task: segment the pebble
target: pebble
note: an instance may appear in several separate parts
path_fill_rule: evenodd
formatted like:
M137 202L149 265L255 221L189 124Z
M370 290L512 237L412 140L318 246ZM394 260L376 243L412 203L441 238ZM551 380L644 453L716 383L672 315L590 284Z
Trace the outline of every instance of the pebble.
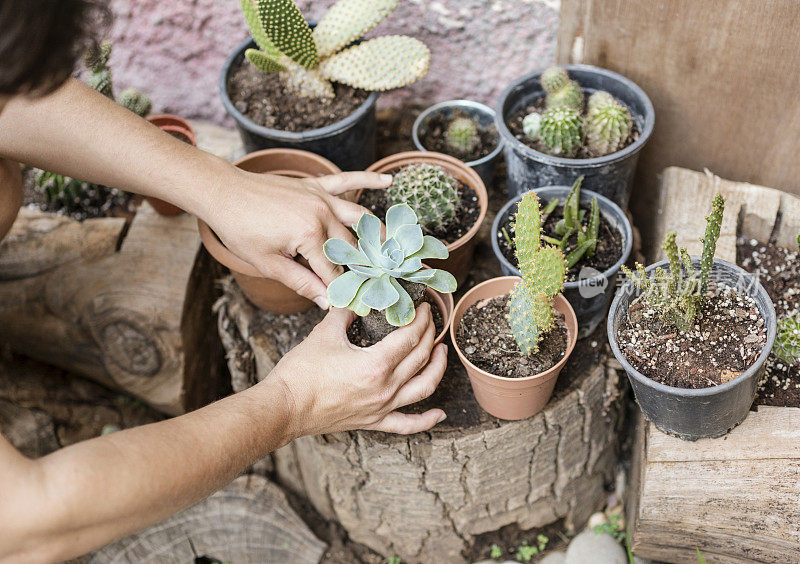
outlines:
M609 535L605 534L597 534L590 530L585 530L572 540L567 550L564 564L627 564L627 556L624 548Z
M608 519L603 512L596 512L589 517L587 525L587 529L594 530L595 527L608 523Z
M538 564L566 564L566 555L564 551L556 551L548 554L540 560Z

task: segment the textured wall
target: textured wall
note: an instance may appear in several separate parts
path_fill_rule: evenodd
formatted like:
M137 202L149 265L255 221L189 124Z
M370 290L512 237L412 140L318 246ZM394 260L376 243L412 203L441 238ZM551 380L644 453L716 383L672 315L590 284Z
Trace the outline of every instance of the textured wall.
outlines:
M433 52L430 74L412 86L382 97L382 105L398 104L407 96L428 102L463 97L491 103L508 82L518 75L553 62L559 0L405 0L398 9L371 34L405 33L423 39ZM226 116L216 93L221 64L234 47L248 35L236 0L112 0L111 4L116 15L112 36L115 46L112 62L115 71L117 87L136 86L151 93L157 110L222 122ZM333 0L297 0L301 9L308 18L319 18Z

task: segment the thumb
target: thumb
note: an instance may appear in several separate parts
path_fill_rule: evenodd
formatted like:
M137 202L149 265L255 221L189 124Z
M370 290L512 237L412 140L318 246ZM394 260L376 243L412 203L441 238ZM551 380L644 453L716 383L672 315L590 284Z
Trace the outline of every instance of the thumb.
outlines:
M282 283L300 295L312 301L322 309L327 310L330 306L326 293L327 289L322 280L311 270L305 267L294 260L286 257L275 257L271 270L270 277L275 279Z

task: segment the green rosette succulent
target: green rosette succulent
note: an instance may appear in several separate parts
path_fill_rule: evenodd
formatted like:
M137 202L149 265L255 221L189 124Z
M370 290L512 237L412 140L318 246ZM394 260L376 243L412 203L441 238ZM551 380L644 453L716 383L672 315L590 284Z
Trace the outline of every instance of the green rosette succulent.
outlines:
M394 327L409 325L415 318L415 306L407 291L400 285L400 280L422 284L444 293L452 293L458 287L455 278L449 273L440 269L423 268L422 261L428 259L446 259L449 254L444 244L434 237L423 234L416 215L408 204L398 204L389 208L386 215L386 239L382 241L381 232L381 222L373 215L363 214L355 228L358 239L357 249L342 239L330 239L322 246L326 257L335 264L347 266L348 270L338 277L328 286L327 295L333 307L348 308L363 318L373 310L384 311L387 322Z

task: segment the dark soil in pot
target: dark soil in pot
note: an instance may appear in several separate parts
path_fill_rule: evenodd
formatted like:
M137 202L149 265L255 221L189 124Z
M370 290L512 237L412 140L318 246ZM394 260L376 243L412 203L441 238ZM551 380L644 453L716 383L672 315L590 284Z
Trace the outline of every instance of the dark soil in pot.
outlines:
M476 161L490 154L497 148L499 137L494 125L487 127L477 126L479 141L475 148L468 152L455 151L446 141L444 134L452 121L460 117L466 117L456 110L453 116L449 118L441 114L435 114L426 120L426 130L420 141L426 150L447 154L466 162Z
M352 114L370 96L368 92L337 83L333 83L335 95L334 99L301 98L287 90L277 73L269 74L264 73L244 59L238 66L234 66L227 84L228 94L236 109L258 125L273 129L290 132L299 132L324 127L338 122Z
M570 282L576 281L582 267L590 267L603 272L616 264L623 252L623 236L617 228L610 225L601 212L600 217L599 238L595 254L590 258L583 257L573 267L568 270L566 280ZM503 255L514 267L518 268L518 264L513 247L511 243L514 239L514 220L516 216L516 208L501 221L499 232L493 235L497 237L500 249ZM561 238L554 232L557 223L563 216L563 206L557 206L544 223L543 234L559 239ZM566 256L577 247L577 233L569 239L564 255ZM581 205L581 209L585 209L586 213L582 225L587 226L589 219L589 206Z
M460 199L455 216L452 221L436 231L426 231L426 234L432 235L447 244L453 243L466 234L475 224L480 214L480 203L476 192L469 186L459 181L459 190ZM358 203L366 208L378 217L385 217L386 212L391 205L386 190L365 190L360 198Z
M672 325L663 323L658 314L640 297L632 302L625 321L620 327L618 334L619 346L632 366L641 373L655 381L673 387L694 389L707 388L730 381L755 363L767 341L765 322L753 299L728 286L721 285L710 292L699 312L693 330L679 331Z
M353 323L348 330L347 335L351 343L359 347L368 347L377 343L381 339L372 339L367 333L364 326L364 318L359 317ZM446 323L440 310L432 298L425 293L419 303L425 302L429 303L431 308L431 312L435 328L435 334L439 335L444 328Z
M523 132L522 123L523 119L529 114L535 111L540 113L545 110L545 99L541 98L533 104L528 106L509 117L506 121L509 130L518 140L532 149L542 153L549 154L548 150L538 139L534 140L529 139ZM632 144L638 139L640 134L637 124L634 120L631 132L619 151ZM584 159L593 158L599 155L592 154L584 144L573 159ZM587 99L592 92L584 89ZM583 109L581 114L585 115Z
M778 320L800 311L800 253L777 246L772 243L762 244L755 240L739 239L737 250L737 263L747 271L756 273L773 302ZM760 384L754 405L763 405L785 407L800 407L800 361L790 365L771 354L765 365L765 374Z
M494 375L509 378L522 378L532 376L550 369L562 359L567 348L568 337L563 315L556 311L555 325L540 343L538 353L528 356L521 352L511 332L507 317L509 295L478 302L469 307L461 319L456 335L457 344L470 361L476 366Z

